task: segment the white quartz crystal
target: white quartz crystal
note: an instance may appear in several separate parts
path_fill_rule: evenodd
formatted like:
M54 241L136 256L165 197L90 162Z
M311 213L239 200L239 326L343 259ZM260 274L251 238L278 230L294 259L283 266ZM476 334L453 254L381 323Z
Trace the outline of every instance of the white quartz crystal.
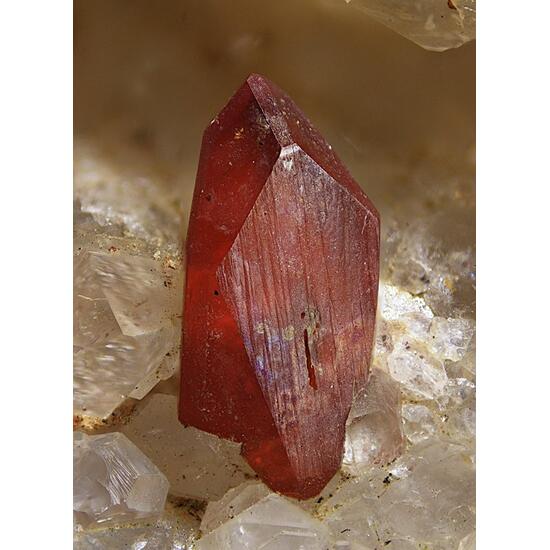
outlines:
M73 494L73 506L76 522L85 525L92 523L104 523L116 521L130 521L142 518L156 517L162 514L169 486L167 479L151 461L131 442L121 433L113 433L91 436L78 432L74 435Z
M197 550L255 550L259 549L270 550L327 550L330 546L330 536L327 527L308 513L282 496L271 493L252 505L247 507L235 516L201 538L197 544ZM229 499L229 507L233 499ZM230 511L226 516L231 517Z
M108 416L127 396L141 398L160 380L172 376L177 364L179 332L179 316L181 309L180 287L181 282L175 270L163 267L161 263L152 259L116 252L97 252L85 251L76 258L74 278L74 401L77 412L100 417Z
M256 481L248 481L230 490L219 500L209 502L206 510L201 522L201 532L208 533L236 516L253 505L257 502L271 493L268 487L263 483Z
M367 389L360 393L356 398L348 419L343 462L343 470L356 474L366 467L376 464L382 464L390 462L401 452L403 444L400 391L399 386L386 372L379 368L374 368L371 373Z
M380 289L380 319L377 326L376 349L376 360L387 365L388 371L395 380L399 382L406 397L417 400L433 400L444 397L449 380L446 368L446 362L456 362L463 358L466 353L474 331L474 323L468 318L442 318L435 315L424 299L391 284L382 281Z
M345 0L348 5L365 13L419 45L429 50L442 51L460 46L475 38L476 6L476 0ZM344 0L336 0L342 3Z
M171 494L183 497L208 500L218 499L230 488L238 485L255 474L240 455L240 445L220 438L192 427L185 427L179 422L177 412L177 397L158 393L150 396L142 409L138 410L121 429L161 470L169 480Z

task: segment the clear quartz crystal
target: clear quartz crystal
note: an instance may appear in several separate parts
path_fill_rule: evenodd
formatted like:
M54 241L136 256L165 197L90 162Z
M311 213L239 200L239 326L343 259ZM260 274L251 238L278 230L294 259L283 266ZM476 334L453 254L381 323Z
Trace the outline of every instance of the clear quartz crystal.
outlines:
M174 273L169 273L155 260L121 253L85 252L79 255L75 263L74 290L75 325L74 330L74 398L76 410L104 418L129 395L145 395L160 379L170 377L176 368L178 331L177 312L181 302L173 285L180 283Z
M241 550L245 549L294 550L325 550L330 547L330 537L328 529L319 521L284 497L272 493L243 510L230 520L205 535L198 541L196 546L197 550ZM231 517L231 513L227 513L227 517Z
M176 496L199 499L215 500L219 498L230 488L238 485L255 474L240 455L240 445L220 438L192 427L184 427L177 418L177 398L172 395L157 394L151 395L144 407L135 413L121 430L131 440L159 467L169 480L171 493Z
M474 323L468 318L442 318L435 315L424 299L391 284L382 282L380 292L380 319L378 325L377 343L378 360L385 362L392 377L401 384L405 396L411 399L422 400L434 400L444 397L449 380L446 368L446 362L457 362L465 356L474 331Z
M104 523L116 521L129 521L144 518L156 517L162 514L169 486L167 479L149 459L131 442L122 433L111 433L102 435L90 436L77 432L74 437L73 491L74 493L73 506L76 522L83 525L94 523Z
M161 185L158 177L146 169L141 176L112 160L107 154L83 139L77 139L75 144L74 227L74 407L76 414L104 419L128 397L141 399L161 380L172 377L178 363L180 330L182 273L179 255L179 236L178 213L167 190Z
M339 2L345 1L348 5L361 11L421 46L429 50L440 51L458 47L474 39L475 35L476 13L476 0L335 0Z
M382 464L390 462L401 452L403 444L400 391L399 386L386 372L379 368L374 368L371 373L368 385L356 398L348 419L343 462L343 469L348 472L356 474L366 467L376 464Z
M421 404L411 403L405 403L402 408L402 414L404 425L404 432L407 438L411 443L415 444L428 439L436 433L437 427L435 416L427 406Z
M249 481L229 490L219 501L211 501L208 505L201 522L201 532L208 533L236 516L253 505L257 502L271 493L270 489L264 484L258 481Z

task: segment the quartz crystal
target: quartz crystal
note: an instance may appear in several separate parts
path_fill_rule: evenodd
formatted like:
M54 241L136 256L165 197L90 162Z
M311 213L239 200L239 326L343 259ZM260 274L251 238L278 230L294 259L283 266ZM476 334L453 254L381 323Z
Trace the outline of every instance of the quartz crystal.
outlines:
M469 534L475 525L474 507L475 503L474 466L468 449L460 445L438 441L430 441L417 446L385 470L372 470L362 477L351 480L345 484L324 504L323 515L336 540L361 543L372 549L381 544L400 549L434 548L438 550L455 549L463 537Z
M74 287L75 320L74 341L74 399L77 412L103 417L108 416L127 396L141 398L161 379L169 378L174 371L177 359L177 350L174 346L177 334L174 305L179 303L173 283L173 274L159 262L152 259L116 252L98 252L84 251L75 260Z
M345 0L350 6L364 12L370 16L428 50L441 51L461 46L475 38L476 8L476 0ZM340 2L344 0L335 0Z
M250 481L242 484L237 487L230 490L219 500L210 502L201 521L201 531L206 534L230 520L262 499L272 492L262 482Z
M474 325L470 319L454 318L445 319L435 316L432 310L423 299L393 285L382 283L380 291L380 313L381 321L378 326L377 345L377 361L386 365L391 376L400 383L405 396L414 400L434 400L444 397L449 381L445 365L446 361L456 362L463 357L472 337Z
M162 514L169 486L165 477L151 461L131 442L122 433L111 433L102 435L90 436L77 432L74 437L73 492L73 506L76 522L85 525L92 523L104 523L116 521L130 521L138 519L155 517Z
M372 345L377 298L379 262L379 219L377 211L330 147L288 96L261 75L251 75L204 133L187 239L187 261L181 379L180 421L243 444L243 455L271 488L294 497L307 498L317 494L338 470L342 456L346 422L354 391L365 387Z
M240 455L240 445L220 438L192 427L183 427L177 418L177 398L172 395L164 395L159 393L151 396L140 410L136 411L125 425L121 427L122 432L142 450L159 468L165 475L170 483L170 491L172 495L203 500L219 499L229 489L252 477L254 473Z
M360 393L356 398L348 419L343 464L344 469L356 475L363 469L374 464L382 464L390 462L399 455L403 447L403 440L401 410L401 398L399 385L385 372L380 368L373 368L367 388Z
M142 550L191 550L198 533L198 521L178 508L168 505L162 516L156 520L144 520L130 523L111 526L97 526L84 530L77 528L74 539L74 550L119 550L123 549Z
M330 548L330 536L327 527L309 514L285 498L272 493L247 506L242 502L237 513L232 514L231 508L236 498L224 499L224 504L228 509L226 514L230 519L201 538L196 545L197 550L241 550L245 549L294 550L325 550Z

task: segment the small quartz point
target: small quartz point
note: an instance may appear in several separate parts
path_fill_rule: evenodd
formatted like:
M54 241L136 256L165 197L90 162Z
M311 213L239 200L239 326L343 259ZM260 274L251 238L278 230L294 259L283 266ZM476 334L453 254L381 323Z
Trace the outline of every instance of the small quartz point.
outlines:
M364 469L373 465L389 463L401 453L404 441L402 427L400 389L399 384L393 380L391 376L379 368L373 368L367 388L358 394L350 413L346 434L343 469L353 474L358 474Z
M204 500L220 499L227 490L240 484L255 474L241 456L239 445L192 427L183 427L177 418L177 398L172 395L166 395L158 393L150 396L144 406L134 413L127 423L121 427L121 431L143 451L159 468L166 476L170 484L170 493L175 496Z
M218 527L204 535L196 544L197 550L237 550L248 549L291 550L325 550L330 548L330 537L328 528L308 513L282 496L271 493L256 501L256 497L266 489L249 485L234 490L219 503L210 503L205 514L206 522ZM200 530L206 531L204 519ZM209 511L210 507L216 507L215 512ZM235 512L231 506L236 506ZM228 520L218 525L224 519Z
M180 421L243 444L242 454L269 487L284 494L304 499L318 494L341 466L346 422L354 394L366 385L373 342L378 290L379 262L379 217L377 211L334 152L290 98L266 78L252 74L204 133L186 244L187 265L181 370Z
M350 6L363 12L412 41L426 49L436 51L443 51L461 46L475 38L476 14L476 0L345 0ZM330 0L341 4L344 0Z
M102 435L89 436L77 431L74 436L73 491L73 506L76 522L81 525L100 524L158 517L162 514L169 487L168 481L155 465L132 443L122 433L110 433Z

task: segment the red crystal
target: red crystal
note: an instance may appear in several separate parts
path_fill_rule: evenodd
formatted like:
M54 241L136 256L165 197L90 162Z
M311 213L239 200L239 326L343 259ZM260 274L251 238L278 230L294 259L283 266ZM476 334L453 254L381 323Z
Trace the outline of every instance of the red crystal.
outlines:
M296 498L308 498L318 494L340 467L347 418L354 393L366 384L373 339L379 276L379 217L376 209L323 138L285 93L261 75L251 75L204 132L187 238L185 302L181 372L180 422L244 444L241 453L270 488Z

